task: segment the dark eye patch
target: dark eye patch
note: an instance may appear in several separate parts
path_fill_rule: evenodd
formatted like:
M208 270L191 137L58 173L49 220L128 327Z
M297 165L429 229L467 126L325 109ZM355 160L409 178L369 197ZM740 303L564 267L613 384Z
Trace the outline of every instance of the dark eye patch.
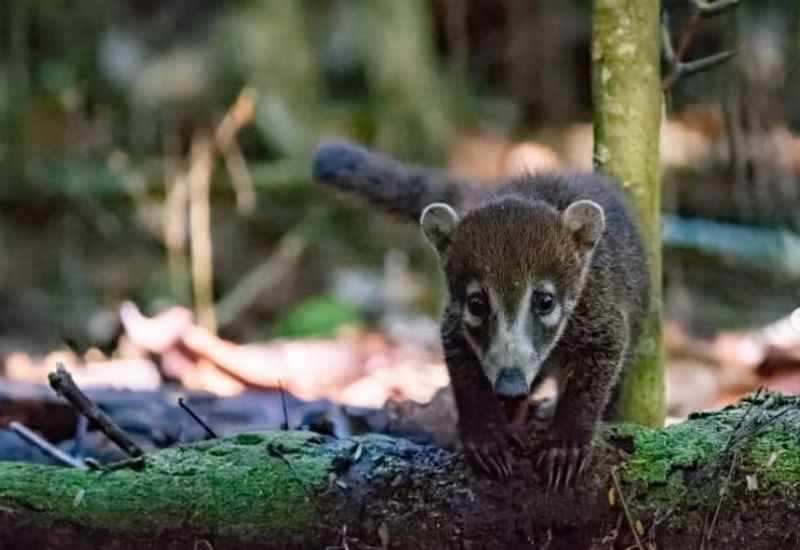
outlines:
M535 312L539 315L546 315L551 312L552 312L556 304L556 297L550 292L537 290L532 293L531 300L531 306L534 312Z
M485 319L489 316L490 308L488 296L485 291L481 290L481 291L471 293L467 298L467 311L473 316L480 319Z

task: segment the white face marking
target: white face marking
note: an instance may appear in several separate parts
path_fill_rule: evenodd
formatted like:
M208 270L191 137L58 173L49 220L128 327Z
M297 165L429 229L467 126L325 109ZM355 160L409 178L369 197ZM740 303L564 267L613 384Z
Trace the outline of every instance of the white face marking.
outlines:
M493 386L501 370L505 368L519 368L525 376L526 381L529 385L538 372L538 365L537 354L527 330L531 315L529 304L532 291L532 287L529 283L515 311L506 312L502 305L501 301L493 289L489 289L490 303L497 316L497 326L484 362L484 370Z
M546 327L551 328L557 326L560 320L561 314L562 309L560 304L556 303L552 311L544 315L540 316L540 320Z
M576 299L567 299L562 303L557 301L552 311L545 315L538 315L532 310L531 303L532 294L535 290L556 294L555 284L551 280L529 281L519 302L512 311L507 311L497 292L491 288L484 289L478 281L471 281L467 286L467 295L486 290L489 300L489 306L495 318L495 325L488 350L483 351L470 333L469 328L479 328L485 320L471 315L466 303L463 312L464 327L463 332L466 340L476 354L490 383L494 386L501 371L506 368L520 369L529 387L539 373L545 361L560 339L568 319L576 304ZM536 321L555 333L537 348L534 343L531 327ZM580 278L585 277L585 268Z

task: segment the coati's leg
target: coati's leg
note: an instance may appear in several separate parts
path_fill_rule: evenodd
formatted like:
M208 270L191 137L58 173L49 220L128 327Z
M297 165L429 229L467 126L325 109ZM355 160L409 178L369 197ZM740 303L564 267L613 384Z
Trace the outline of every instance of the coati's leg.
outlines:
M522 431L514 429L509 422L499 400L495 394L476 357L471 353L466 342L459 346L452 340L448 340L445 349L445 358L451 381L458 413L458 431L464 450L470 460L479 470L493 477L504 478L511 475L513 459L511 451L511 444L523 447Z
M591 460L593 435L609 403L624 358L627 341L624 327L618 328L616 337L610 330L594 332L592 346L562 353L563 365L558 378L559 395L550 429L534 444L538 451L537 466L547 478L548 487L557 489L562 483L564 487L577 480Z
M602 415L602 421L606 422L614 420L617 416L617 409L616 405L620 392L620 386L617 381L612 388L610 396ZM628 357L622 359L622 365L626 364Z

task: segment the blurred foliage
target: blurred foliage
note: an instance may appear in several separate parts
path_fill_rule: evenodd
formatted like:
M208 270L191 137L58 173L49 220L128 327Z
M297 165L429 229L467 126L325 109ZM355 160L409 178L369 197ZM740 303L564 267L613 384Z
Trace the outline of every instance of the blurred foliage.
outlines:
M408 160L442 164L459 136L486 133L522 139L538 129L589 119L589 0L555 3L536 0L290 0L84 0L80 2L10 0L0 3L0 160L3 169L0 206L0 347L15 323L41 347L51 347L65 331L83 330L98 311L112 309L123 299L134 299L148 311L188 299L177 288L167 267L163 232L168 164L175 161L183 169L195 131L215 127L245 85L258 91L254 121L237 136L256 187L257 209L248 216L238 215L228 176L220 163L214 175L212 204L216 297L221 298L267 258L286 232L296 232L310 244L294 274L267 291L228 332L236 338L258 338L270 334L275 321L310 296L327 296L335 271L352 265L380 274L388 245L405 252L411 270L434 273L434 259L413 229L316 189L309 181L308 160L316 143L332 135L357 140ZM755 111L771 109L794 123L800 122L800 104L796 103L800 9L796 3L744 1L736 20L737 37L720 21L709 22L688 52L692 58L718 49L722 41L767 40L764 50L777 59ZM669 108L721 97L727 73L720 71L681 83L671 94ZM670 5L680 16L681 0ZM435 305L434 296L419 301Z
M258 91L255 120L238 136L256 187L259 207L250 217L236 216L225 170L216 170L212 201L217 295L222 296L264 259L283 234L294 230L313 245L303 260L302 274L253 306L251 321L231 328L258 336L267 327L261 323L279 318L278 333L316 333L352 313L330 300L303 302L304 297L324 290L334 269L345 263L379 266L386 242L405 242L415 265L432 266L414 230L383 219L314 189L308 178L308 159L317 141L335 135L370 143L410 159L441 161L456 124L468 121L466 91L446 78L443 58L435 51L430 4L422 0L404 2L347 0L287 2L279 0L228 2L174 0L162 3L142 1L33 2L11 0L0 7L0 30L4 37L0 75L9 86L0 86L0 158L7 167L0 195L0 242L17 249L16 259L6 254L0 265L0 294L7 293L9 307L39 311L45 346L88 323L94 312L131 297L152 310L186 298L176 295L164 262L163 233L167 139L177 140L179 156L185 156L195 129L214 127L245 85ZM281 318L281 311L297 302L300 308Z
M291 338L334 336L341 327L358 327L363 324L361 314L350 305L335 296L327 295L320 295L306 299L277 319L274 331L275 336Z

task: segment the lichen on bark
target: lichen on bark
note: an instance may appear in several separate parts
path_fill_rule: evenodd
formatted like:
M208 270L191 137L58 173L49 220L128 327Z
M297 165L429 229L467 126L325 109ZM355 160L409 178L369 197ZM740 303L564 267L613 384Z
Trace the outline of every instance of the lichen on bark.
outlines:
M592 76L594 123L594 166L598 170L616 177L629 198L639 222L645 243L651 274L651 305L644 332L635 353L635 362L622 379L617 409L621 419L651 426L663 425L665 410L665 396L661 331L662 298L661 293L661 252L659 139L661 112L659 17L661 3L657 0L594 0L592 40Z

